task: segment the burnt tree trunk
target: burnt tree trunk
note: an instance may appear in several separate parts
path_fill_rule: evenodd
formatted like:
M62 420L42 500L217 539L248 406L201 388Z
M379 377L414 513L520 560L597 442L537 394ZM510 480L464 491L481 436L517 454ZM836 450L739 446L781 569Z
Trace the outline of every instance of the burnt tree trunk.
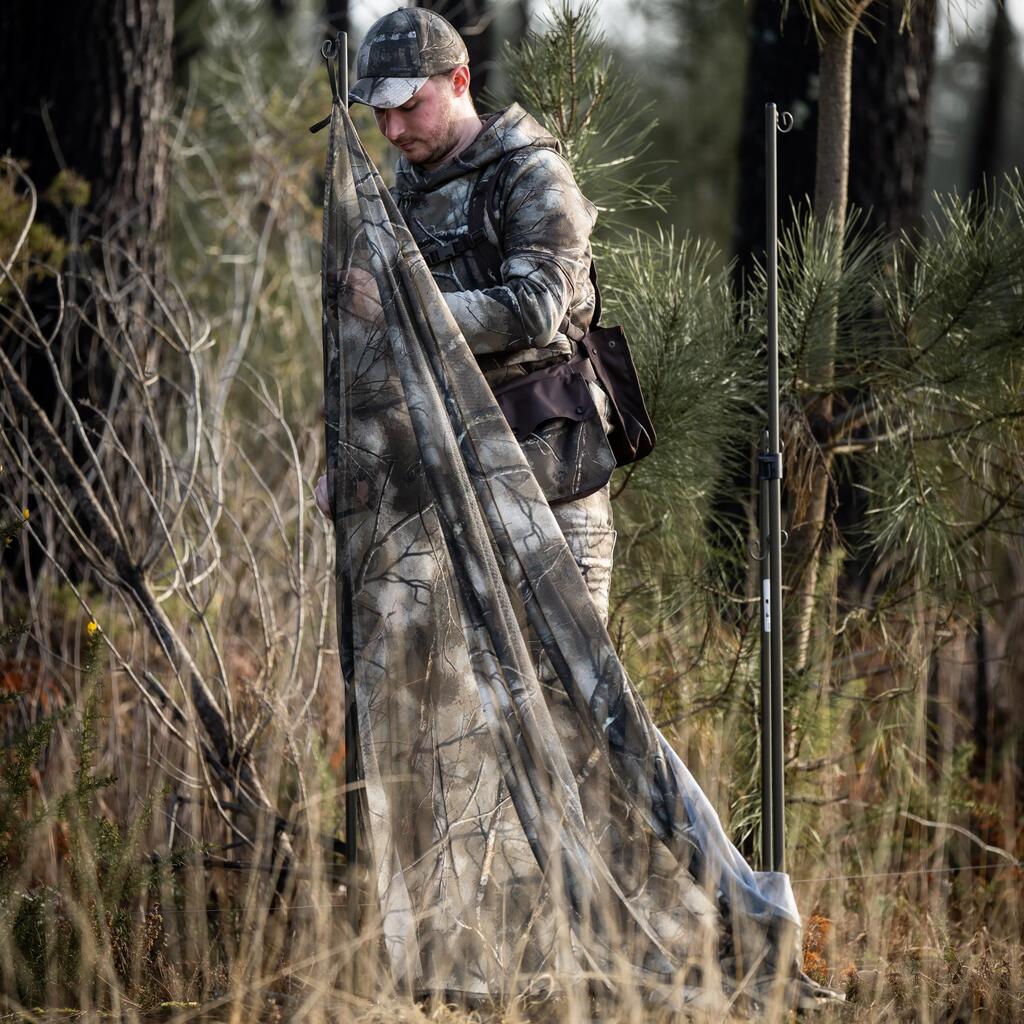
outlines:
M332 33L344 32L348 33L350 29L349 7L348 0L324 0L323 13L328 26Z
M766 242L765 207L764 127L766 102L775 102L780 110L792 113L795 125L778 146L779 213L784 223L790 220L790 201L797 202L813 195L817 122L817 84L819 64L818 49L813 30L799 3L790 3L785 19L780 22L780 6L776 0L753 0L748 29L749 42L739 155L739 183L732 249L737 261L737 284L741 286L755 259L763 261Z
M1006 0L996 0L996 8L985 63L987 73L977 117L977 125L972 156L969 185L970 190L979 189L990 183L999 170L1007 86L1013 61L1014 31L1008 14Z

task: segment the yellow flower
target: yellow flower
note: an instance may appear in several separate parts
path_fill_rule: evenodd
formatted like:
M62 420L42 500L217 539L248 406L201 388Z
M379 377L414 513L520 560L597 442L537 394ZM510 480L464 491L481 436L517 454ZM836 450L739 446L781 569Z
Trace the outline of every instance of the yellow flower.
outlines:
M23 509L23 519L28 520L30 517L30 511L27 507Z
M93 618L87 625L87 631L90 636L94 635L98 629L98 623Z

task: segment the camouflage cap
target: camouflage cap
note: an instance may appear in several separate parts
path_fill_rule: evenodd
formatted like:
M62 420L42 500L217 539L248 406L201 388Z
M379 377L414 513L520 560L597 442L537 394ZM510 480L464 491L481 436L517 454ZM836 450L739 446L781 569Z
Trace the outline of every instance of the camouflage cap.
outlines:
M468 52L460 35L446 19L432 11L419 8L403 8L384 16L370 27L359 48L356 60L356 81L350 88L348 100L382 108L396 107L406 102L425 84L429 77L468 64Z

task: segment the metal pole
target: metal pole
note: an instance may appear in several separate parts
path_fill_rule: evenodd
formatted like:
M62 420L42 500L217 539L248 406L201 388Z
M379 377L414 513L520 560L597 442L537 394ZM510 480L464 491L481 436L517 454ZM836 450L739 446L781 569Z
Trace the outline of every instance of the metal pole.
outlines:
M759 518L760 533L759 537L760 591L761 603L760 688L761 850L761 864L763 870L772 870L773 856L771 758L771 661L770 648L771 628L770 579L768 503L768 481L764 471L765 465L763 459L759 458L760 479ZM768 432L764 431L760 452L762 456L768 453Z
M783 688L782 641L781 546L781 481L782 469L779 428L778 319L777 159L776 154L777 131L789 131L793 118L786 112L779 118L775 103L768 103L765 108L766 148L767 279L768 291L767 327L768 339L768 425L767 450L760 456L762 492L767 497L768 537L767 551L761 550L762 559L767 554L769 575L767 614L762 616L769 649L769 733L771 850L769 870L785 871Z
M345 672L346 694L344 723L345 733L345 806L347 864L346 873L347 918L354 937L359 935L361 924L361 891L359 839L359 793L360 783L357 714L353 668L350 661ZM333 57L336 61L339 97L344 110L348 105L348 65L347 32L339 32L335 40ZM355 991L354 961L350 988Z
M342 102L347 109L348 103L348 62L347 39L347 32L342 31L338 33L336 43L339 76L340 92Z

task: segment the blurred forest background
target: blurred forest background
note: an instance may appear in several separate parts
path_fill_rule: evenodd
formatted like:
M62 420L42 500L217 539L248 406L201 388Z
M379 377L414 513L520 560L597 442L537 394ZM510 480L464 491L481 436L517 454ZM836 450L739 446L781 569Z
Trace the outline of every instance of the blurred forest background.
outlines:
M1024 183L1024 4L819 0L605 0L592 7L551 7L539 0L440 0L433 5L465 32L482 107L519 99L559 137L585 191L602 209L596 241L610 318L628 326L659 434L657 452L613 481L619 537L611 632L654 717L704 786L738 845L755 861L758 848L756 449L764 418L764 103L774 100L795 122L779 142L785 467L788 865L805 920L804 969L850 998L823 1020L1015 1021L1024 1018L1024 838ZM374 1010L387 978L346 930L343 695L335 639L332 529L313 508L311 488L323 464L319 257L324 136L306 131L330 109L319 42L347 29L351 47L391 3L332 0L104 0L34 5L16 0L0 7L0 526L4 540L0 598L0 1019L45 1019L45 1009L103 1010L116 1019L418 1020L420 1011L398 999ZM393 161L363 107L352 114L384 175ZM829 179L821 170L844 139L850 162Z

